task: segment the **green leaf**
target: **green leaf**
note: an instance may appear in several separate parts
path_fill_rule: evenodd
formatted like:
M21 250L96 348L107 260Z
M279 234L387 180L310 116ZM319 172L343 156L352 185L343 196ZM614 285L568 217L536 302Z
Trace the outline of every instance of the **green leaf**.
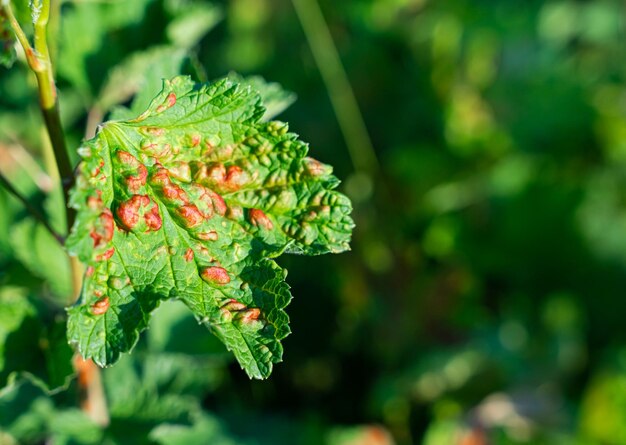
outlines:
M225 363L233 357L224 350L222 343L202 326L196 320L185 304L178 300L165 301L153 314L146 337L147 348L152 353L170 353L203 357L209 357L211 361L217 364Z
M295 93L283 89L280 84L273 82L268 82L260 76L250 76L246 78L236 73L231 73L228 77L233 81L242 85L249 86L260 94L262 99L263 105L266 110L262 120L269 120L281 113L295 102L296 98Z
M102 444L102 429L90 419L85 412L75 408L65 409L55 405L54 400L39 387L27 381L20 381L0 392L0 444L4 445L19 444L36 444L46 442L57 445L70 444Z
M39 307L30 299L24 290L18 288L6 287L0 293L0 388L15 381L19 376L27 377L45 390L54 390L67 384L73 372L71 361L72 352L67 343L65 332L65 324L62 320L54 318L45 318L50 313L47 308Z
M10 230L14 215L13 216L14 211L13 206L9 201L9 196L7 191L3 189L0 189L0 261L4 262L6 258L12 256L13 253L10 244Z
M242 444L241 440L236 441L224 434L224 429L218 420L204 413L196 417L192 426L165 423L158 426L151 431L149 437L151 440L161 445L203 445L209 443L212 445L229 445Z
M105 387L107 391L107 399L111 416L118 419L125 419L155 425L165 421L174 422L183 422L188 420L190 412L199 411L200 407L198 398L172 391L165 385L161 385L154 378L150 378L150 373L168 374L172 380L176 378L178 369L172 367L172 362L165 362L162 369L151 371L147 366L155 366L160 369L161 364L156 365L155 361L151 360L143 361L132 355L123 357L115 367L106 370L103 374Z
M52 440L55 445L70 445L79 444L83 445L96 444L101 444L103 433L101 427L95 423L92 419L90 419L86 412L78 409L68 409L62 411L58 410L51 416L48 422L48 426Z
M11 290L6 290L1 294L0 307L0 370L4 371L10 358L6 356L6 349L10 346L7 341L9 337L13 332L17 331L25 320L34 316L36 311L24 294L16 289Z
M115 439L115 443L145 443L148 436L152 436L152 431L160 430L161 426L174 425L187 432L203 418L201 402L207 393L215 390L220 381L215 381L215 377L207 379L207 372L215 374L217 370L209 367L208 360L183 354L151 353L140 347L131 355L126 355L113 367L105 369L103 373L103 381L107 396L107 401L112 422L107 428L107 436ZM202 443L214 443L208 435ZM220 437L214 431L215 438Z
M59 38L60 51L58 63L56 63L60 76L66 79L84 95L86 100L93 97L92 85L93 80L89 74L88 67L94 64L94 58L106 47L116 40L107 38L111 32L141 22L145 15L148 7L154 0L134 0L118 2L72 2L64 7L63 24L60 29Z
M220 7L211 4L201 3L186 6L167 26L166 33L169 40L178 47L188 49L198 44L201 39L222 20L223 15Z
M67 256L62 248L54 238L43 226L32 219L25 219L13 225L10 241L14 255L34 276L43 278L62 304L66 304L70 301L73 301L71 297L72 293L70 265ZM52 257L55 261L49 261Z
M125 102L138 92L142 91L141 95L133 101L133 109L140 113L149 105L152 97L146 97L145 91L150 91L159 87L163 78L168 78L179 74L181 66L185 56L184 50L168 46L152 47L145 51L134 53L112 69L105 84L102 89L98 101L98 105L102 112L107 112L115 105Z
M52 401L46 397L41 388L27 381L20 381L0 391L0 431L7 436L0 435L0 442L9 444L38 443L44 439L47 421L53 414L54 408Z
M143 114L133 120L108 122L80 151L83 159L71 201L79 213L66 247L88 265L80 304L69 309L68 337L85 358L92 358L101 366L113 364L123 352L130 351L161 300L177 297L230 349L251 378L266 378L283 355L280 340L289 334L288 318L284 310L291 297L284 272L271 258L285 251L311 255L348 250L352 226L350 200L333 189L339 184L330 167L307 157L307 145L288 132L286 123L259 121L265 112L258 92L225 79L209 85L195 85L188 77L178 77L164 83L163 89Z

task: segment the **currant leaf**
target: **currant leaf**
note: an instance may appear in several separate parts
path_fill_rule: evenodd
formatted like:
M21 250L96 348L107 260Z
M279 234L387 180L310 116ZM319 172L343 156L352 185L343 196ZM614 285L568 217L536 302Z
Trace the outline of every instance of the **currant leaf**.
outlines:
M312 255L347 250L353 226L350 201L334 189L339 183L328 166L306 156L308 147L281 122L261 122L265 111L257 91L227 79L199 86L183 76L168 80L144 113L132 120L106 122L97 135L80 149L82 159L71 203L79 212L66 246L87 265L80 303L69 310L68 337L85 358L92 358L101 366L110 365L136 344L140 332L148 326L150 314L163 299L179 298L233 353L250 378L266 378L283 355L280 340L289 334L288 317L284 310L291 297L284 272L271 258L287 251Z

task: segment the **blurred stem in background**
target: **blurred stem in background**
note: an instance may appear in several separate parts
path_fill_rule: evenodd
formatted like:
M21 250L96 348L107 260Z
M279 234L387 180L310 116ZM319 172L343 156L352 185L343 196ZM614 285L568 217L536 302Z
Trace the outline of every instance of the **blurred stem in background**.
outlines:
M52 171L58 171L60 181L63 189L66 220L68 231L74 223L75 212L69 205L69 192L73 184L74 173L65 142L65 136L60 118L57 93L54 76L54 70L48 45L48 25L52 12L54 24L58 19L59 5L58 0L39 0L30 3L34 30L34 45L32 46L14 14L10 1L4 1L0 6L5 13L16 37L24 51L27 63L37 78L39 100L50 144L42 140L42 151L53 149L53 154L44 153L44 157ZM74 361L81 393L81 407L98 424L105 425L109 423L109 414L102 386L99 368L91 361L85 361L77 356ZM29 212L38 220L58 239L60 239L42 215L24 199L2 175L2 184L24 204ZM82 266L75 257L70 257L73 290L70 303L78 299L82 283ZM55 32L59 26L54 26ZM51 176L56 176L51 171Z
M75 211L68 206L69 194L73 181L73 170L66 147L64 134L60 119L52 65L47 40L47 27L50 14L50 0L43 0L37 5L32 5L38 12L33 14L34 36L34 49L31 45L14 14L10 2L4 3L2 7L5 11L9 20L11 27L24 51L28 65L35 74L37 80L40 105L56 162L56 168L60 175L66 206L67 228L72 227Z
M64 244L64 237L54 230L39 210L34 206L20 193L16 189L4 175L1 171L0 174L0 184L21 203L33 218L34 218L45 227L52 236L62 245Z
M379 164L370 138L355 96L328 27L317 0L293 0L293 4L314 58L329 94L332 105L342 132L354 167L357 172L372 177L378 172Z

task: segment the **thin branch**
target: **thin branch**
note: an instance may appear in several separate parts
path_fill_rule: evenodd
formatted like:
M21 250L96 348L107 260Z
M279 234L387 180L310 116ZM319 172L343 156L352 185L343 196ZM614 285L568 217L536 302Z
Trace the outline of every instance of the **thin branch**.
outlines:
M91 360L84 360L77 352L73 358L73 364L77 374L77 380L80 397L82 410L86 412L90 418L100 425L106 427L110 421L102 379L100 368Z
M318 4L317 0L292 0L295 9L317 66L321 74L346 143L353 165L357 171L371 175L375 174L379 168L378 160L352 88L329 29Z
M55 184L58 182L58 178L53 178L37 163L32 154L28 152L24 146L16 140L12 140L10 144L0 144L0 151L5 151L12 161L21 167L38 187L40 191L46 194L50 193Z
M14 187L4 175L4 174L0 172L0 184L11 194L20 201L25 208L31 215L35 219L44 226L53 237L63 246L65 241L63 237L54 230L39 210L35 207Z
M5 11L10 20L11 25L17 37L25 52L29 66L36 76L38 84L39 99L45 124L54 155L54 159L62 185L65 199L65 211L68 230L72 227L76 213L69 205L69 192L73 184L74 174L65 142L65 137L60 118L57 94L54 78L54 73L47 40L48 24L51 12L53 16L59 12L59 3L53 4L51 9L51 1L57 0L41 0L40 9L34 23L34 49L32 48L11 9L10 2L6 0L0 0L0 8ZM79 385L83 392L81 405L84 411L97 423L104 426L109 423L109 417L106 399L102 385L100 370L91 360L85 361L76 356L74 363L78 375ZM74 298L78 298L80 293L82 269L81 265L77 258L70 256Z
M69 191L73 184L73 170L66 146L64 133L61 123L57 99L57 94L47 42L47 26L50 10L50 0L43 0L39 14L34 24L35 41L35 48L33 49L13 13L10 2L2 3L2 8L6 13L12 28L25 52L28 64L37 77L39 99L45 123L55 156L56 166L60 176L64 193L67 224L68 229L72 226L75 216L75 212L69 205Z
M26 57L27 62L33 71L40 70L39 61L36 56L35 52L31 46L25 33L21 27L14 14L11 5L11 1L6 1L1 6L2 10L5 12L11 26L16 36L16 37L23 49Z

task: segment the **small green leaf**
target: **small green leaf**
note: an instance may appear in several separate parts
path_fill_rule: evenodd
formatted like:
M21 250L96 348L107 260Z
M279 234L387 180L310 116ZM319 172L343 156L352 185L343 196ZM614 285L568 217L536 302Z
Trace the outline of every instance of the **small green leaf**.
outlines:
M305 156L308 148L282 122L259 122L265 112L258 93L226 79L209 85L195 85L188 77L178 77L164 83L163 89L141 116L125 122L115 121L104 124L98 135L81 148L83 159L71 203L80 211L66 247L88 265L80 304L69 309L68 336L85 358L92 358L101 366L114 363L122 353L131 350L161 299L178 298L231 350L250 377L264 378L270 375L273 364L282 360L282 339L289 334L288 318L284 310L291 297L285 278L286 273L270 259L285 251L310 254L347 251L353 224L349 199L333 190L339 183L328 166Z

